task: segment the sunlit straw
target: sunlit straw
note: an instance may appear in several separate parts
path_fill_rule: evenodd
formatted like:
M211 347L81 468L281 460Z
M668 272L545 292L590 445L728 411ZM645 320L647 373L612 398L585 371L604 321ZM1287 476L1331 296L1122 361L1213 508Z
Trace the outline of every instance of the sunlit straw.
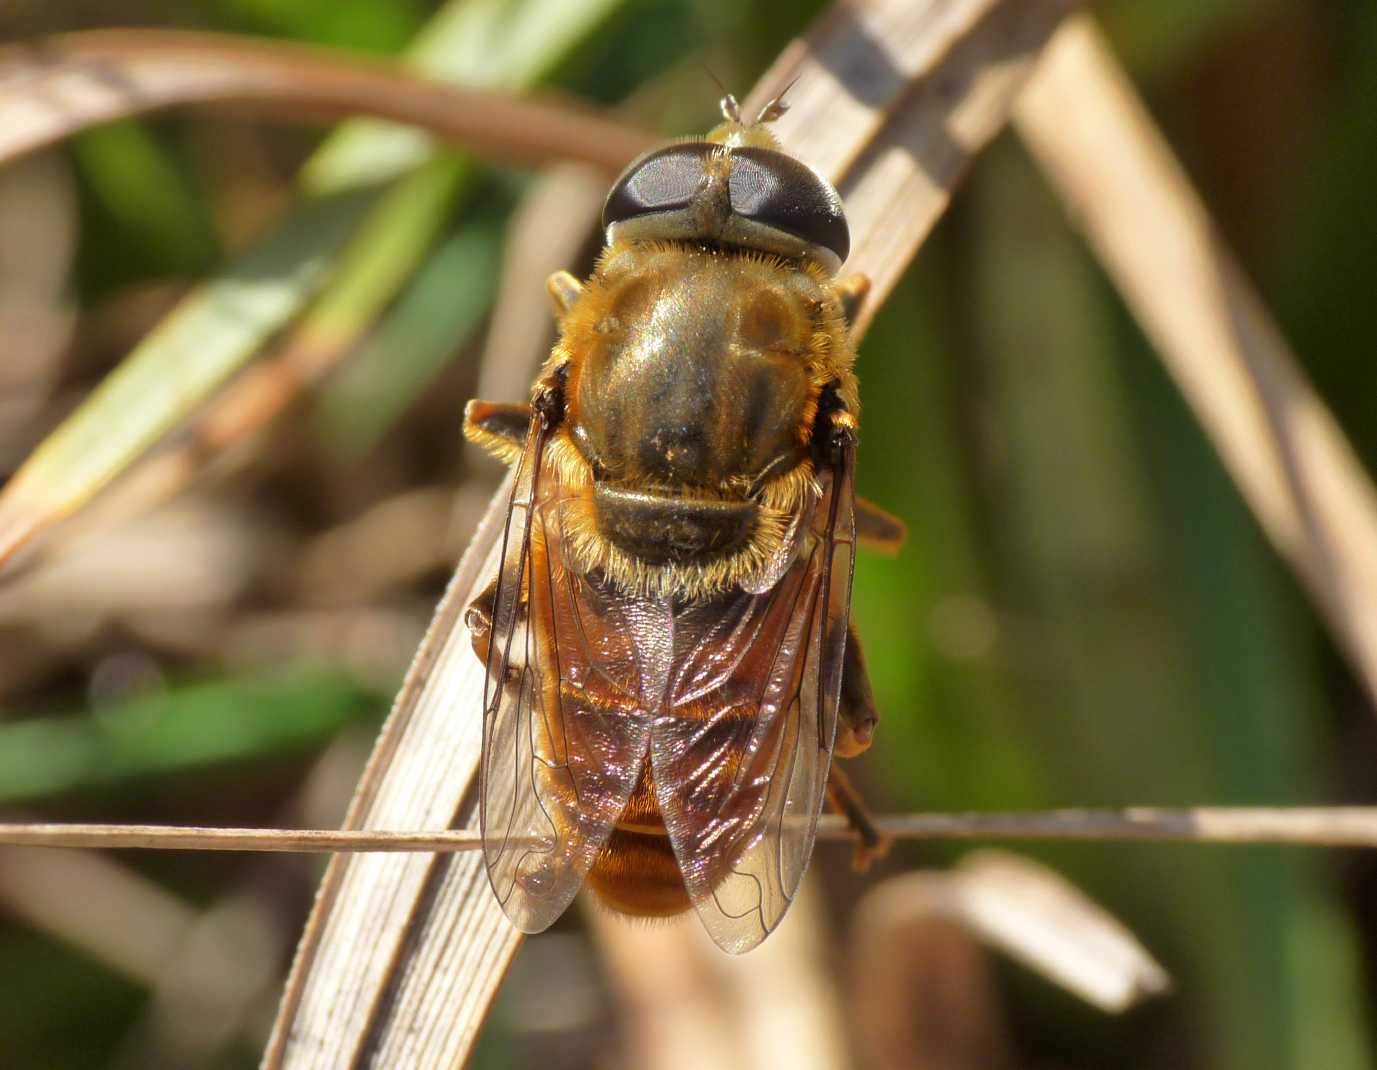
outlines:
M1377 807L1281 808L1199 808L1171 809L1138 807L1122 809L892 815L876 818L877 827L895 839L949 839L1139 841L1377 848ZM458 852L478 849L482 839L475 831L298 830L145 825L40 823L0 824L0 844L13 846L308 853L396 852ZM847 840L851 834L842 818L827 814L819 820L818 837L824 840Z

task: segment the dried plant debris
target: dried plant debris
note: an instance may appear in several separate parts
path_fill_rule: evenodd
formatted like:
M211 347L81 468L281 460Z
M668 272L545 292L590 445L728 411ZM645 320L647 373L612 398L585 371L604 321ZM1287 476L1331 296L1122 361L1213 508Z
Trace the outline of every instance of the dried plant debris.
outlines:
M1222 240L1205 207L1104 40L1088 18L1077 18L1059 34L1017 110L1019 131L1092 244L1181 389L1268 536L1306 584L1315 603L1365 683L1370 701L1377 698L1377 492L1330 412L1306 378L1276 324Z
M648 143L646 134L566 102L545 103L500 93L441 84L372 59L315 48L219 34L142 30L86 32L44 39L0 49L0 163L62 139L92 125L181 105L198 105L314 123L362 115L421 127L435 137L496 160L529 165L578 159L613 174Z
M874 950L893 944L907 928L933 920L957 924L979 941L1009 954L1029 968L1106 1012L1120 1013L1146 997L1162 993L1170 985L1166 972L1122 924L1054 871L1021 856L999 851L982 851L971 854L950 873L918 872L884 881L867 893L852 922L859 941Z

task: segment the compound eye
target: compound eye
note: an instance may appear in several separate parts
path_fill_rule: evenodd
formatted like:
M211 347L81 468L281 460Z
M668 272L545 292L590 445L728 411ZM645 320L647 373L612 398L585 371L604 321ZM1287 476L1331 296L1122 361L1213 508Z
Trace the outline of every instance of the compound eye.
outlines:
M695 199L709 193L704 181L710 175L709 156L724 152L724 146L707 142L676 143L642 156L626 169L613 186L604 205L603 224L612 242L614 229L623 236L655 239L716 241L790 257L809 255L834 272L849 254L849 232L840 197L826 181L800 161L778 150L748 146L731 147L727 187L729 211L721 217L721 202L710 201L695 207Z
M784 153L765 148L744 147L733 149L729 188L733 213L752 222L790 234L809 244L831 251L843 263L849 252L849 231L840 197L830 184L803 163Z
M717 147L704 141L674 144L651 152L632 162L614 184L604 205L603 228L641 216L676 211L688 207L703 178L705 159Z

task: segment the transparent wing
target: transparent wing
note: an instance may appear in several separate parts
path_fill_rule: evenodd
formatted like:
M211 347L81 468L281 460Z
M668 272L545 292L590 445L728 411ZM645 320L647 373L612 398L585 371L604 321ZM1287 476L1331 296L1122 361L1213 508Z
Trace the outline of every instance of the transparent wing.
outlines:
M650 727L640 699L640 668L625 617L636 608L614 593L596 588L563 564L563 514L569 503L554 468L541 464L545 434L537 418L533 423L514 480L493 604L487 653L480 809L485 862L492 889L513 924L526 933L542 931L557 919L577 892L627 802L646 759Z
M823 799L835 733L854 555L852 451L847 449L811 518L797 559L771 589L760 593L739 591L714 604L679 606L674 615L674 658L667 702L652 724L651 757L659 804L690 896L708 932L723 949L736 954L756 946L775 928L792 902L810 858Z

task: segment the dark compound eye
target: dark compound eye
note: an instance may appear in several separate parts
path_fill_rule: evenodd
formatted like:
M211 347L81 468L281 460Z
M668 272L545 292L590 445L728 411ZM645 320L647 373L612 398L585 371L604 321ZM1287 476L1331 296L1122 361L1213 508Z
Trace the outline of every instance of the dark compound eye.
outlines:
M733 150L729 188L733 212L748 220L791 234L809 243L831 251L844 262L849 252L849 231L840 197L829 184L804 164L787 154L768 149L746 147Z
M740 243L777 251L795 252L797 245L782 250L768 239L770 232L786 235L804 245L828 251L841 263L849 253L849 232L840 198L827 182L798 160L780 151L753 147L732 148L728 187L732 214L739 222L728 227L725 237L746 239ZM706 157L721 147L704 141L671 145L648 154L629 166L610 191L603 212L604 228L634 220L644 236L686 236L680 224L702 182ZM663 218L663 235L657 235L649 228L658 225L646 217ZM752 234L762 237L760 241L749 240Z
M649 153L629 165L613 186L604 205L603 227L645 215L679 210L687 207L703 178L705 158L718 147L705 142L691 142L671 145Z

